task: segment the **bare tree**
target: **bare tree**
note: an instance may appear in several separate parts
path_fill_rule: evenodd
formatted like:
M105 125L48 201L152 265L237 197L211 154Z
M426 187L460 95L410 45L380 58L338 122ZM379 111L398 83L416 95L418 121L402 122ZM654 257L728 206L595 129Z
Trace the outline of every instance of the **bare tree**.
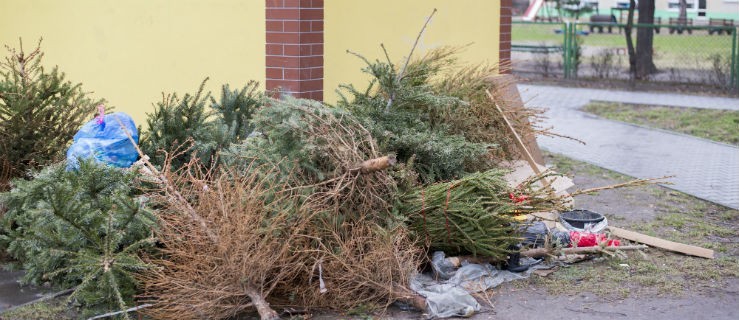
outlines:
M635 7L636 5L635 0L630 0L629 8L628 12L627 23L624 30L625 30L626 43L627 45L629 60L629 71L633 78L635 78L636 68L636 55L635 51L632 37L633 19Z
M687 22L687 0L679 0L679 12L678 23L683 25L688 23Z
M656 73L657 69L653 61L653 28L649 27L638 27L637 32L636 57L636 79L647 79L652 74ZM638 5L639 13L638 22L641 26L642 24L654 24L655 0L641 0Z

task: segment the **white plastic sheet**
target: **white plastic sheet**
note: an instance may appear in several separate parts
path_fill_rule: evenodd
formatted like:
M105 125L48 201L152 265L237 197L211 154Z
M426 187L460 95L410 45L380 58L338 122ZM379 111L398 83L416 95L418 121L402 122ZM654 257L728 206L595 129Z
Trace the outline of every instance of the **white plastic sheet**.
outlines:
M509 281L528 278L534 269L548 268L537 264L524 273L515 273L505 270L499 270L489 264L474 264L463 262L463 266L455 270L449 265L444 265L444 252L434 252L432 262L433 268L437 273L438 281L428 274L419 274L411 280L410 288L426 298L427 315L430 319L454 317L468 317L481 310L481 306L471 294L484 291Z

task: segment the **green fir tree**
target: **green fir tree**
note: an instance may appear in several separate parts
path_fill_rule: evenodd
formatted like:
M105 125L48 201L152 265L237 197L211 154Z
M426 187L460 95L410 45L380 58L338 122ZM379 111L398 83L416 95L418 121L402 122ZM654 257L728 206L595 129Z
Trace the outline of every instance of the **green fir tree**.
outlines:
M163 166L166 156L162 151L170 152L179 146L185 146L183 150L171 159L171 166L175 169L179 168L188 163L194 157L198 157L205 165L212 165L217 161L219 152L233 143L237 143L247 138L253 132L253 127L249 122L256 110L263 102L263 96L258 90L258 82L251 81L244 88L231 90L228 85L222 86L220 101L213 98L210 93L204 93L205 79L195 95L185 94L180 100L176 94L166 95L163 100L155 105L154 113L148 114L147 123L147 129L143 134L141 144L142 151L152 158L153 163Z
M40 45L31 52L25 52L21 43L19 49L7 47L9 54L0 65L0 191L8 190L10 179L22 176L31 170L61 159L74 134L84 122L92 117L96 105L103 101L90 99L82 89L80 84L75 84L65 79L65 75L55 67L47 71L42 65L43 54L40 50Z
M0 195L0 200L8 209L1 222L0 244L6 245L9 253L19 261L25 271L24 282L35 284L48 282L63 288L76 288L70 297L92 311L126 309L132 305L136 284L133 274L149 267L140 260L139 253L153 246L152 229L155 224L154 215L146 208L144 199L137 196L135 174L129 171L97 164L91 161L81 161L78 171L67 171L63 164L51 165L35 175L33 180L14 180L15 187L9 192Z
M480 167L491 144L470 142L464 135L455 133L445 119L459 108L467 108L467 103L459 98L439 92L434 88L434 79L440 76L446 65L452 63L452 50L436 50L421 59L410 62L406 68L399 68L389 60L385 61L371 61L357 54L367 65L362 71L373 77L370 85L363 92L350 85L341 85L339 93L341 98L337 106L349 110L361 120L385 151L396 153L400 161L405 161L415 156L414 168L425 182L443 181L461 177L469 168Z

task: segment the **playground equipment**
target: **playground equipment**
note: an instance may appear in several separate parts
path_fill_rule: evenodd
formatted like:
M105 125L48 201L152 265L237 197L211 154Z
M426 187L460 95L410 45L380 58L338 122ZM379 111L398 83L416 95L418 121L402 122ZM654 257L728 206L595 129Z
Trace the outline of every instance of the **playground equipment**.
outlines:
M544 0L533 0L535 1L531 2L529 6L522 16L522 20L525 21L533 21L544 3Z
M559 5L559 0L533 0L527 9L524 13L522 17L522 21L537 21L560 22L562 16ZM539 15L541 10L542 15Z

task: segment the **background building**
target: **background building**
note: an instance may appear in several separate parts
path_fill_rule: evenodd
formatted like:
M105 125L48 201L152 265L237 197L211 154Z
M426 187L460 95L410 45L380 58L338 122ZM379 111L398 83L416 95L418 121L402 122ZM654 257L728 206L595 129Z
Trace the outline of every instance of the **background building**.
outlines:
M205 77L211 77L207 88L214 91L223 83L240 86L253 79L265 84L267 89L279 87L298 96L331 101L337 99L334 91L340 83L366 81L360 70L364 63L345 51L350 50L365 55L368 59L384 58L380 44L386 45L392 59L399 61L408 53L426 18L436 7L438 11L421 40L417 53L443 45L461 46L471 44L461 57L470 62L497 62L508 58L510 45L510 0L469 0L465 1L425 0L139 0L120 1L110 0L0 0L0 44L17 47L19 38L23 39L24 49L31 50L42 36L46 66L59 65L71 81L82 82L85 90L94 91L96 96L104 98L119 111L129 112L139 124L163 92L193 92Z

